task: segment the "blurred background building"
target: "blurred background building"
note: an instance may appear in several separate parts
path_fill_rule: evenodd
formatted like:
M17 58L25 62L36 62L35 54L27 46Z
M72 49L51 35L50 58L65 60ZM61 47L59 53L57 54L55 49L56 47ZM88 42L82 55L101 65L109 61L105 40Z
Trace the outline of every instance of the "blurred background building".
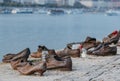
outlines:
M55 4L58 6L69 6L67 5L71 6L75 6L74 5L76 2L81 4L87 7L92 8L120 8L120 0L0 0L1 4L2 2L7 3L14 2L18 2L22 4L42 4L40 5L48 4L52 4L50 5Z

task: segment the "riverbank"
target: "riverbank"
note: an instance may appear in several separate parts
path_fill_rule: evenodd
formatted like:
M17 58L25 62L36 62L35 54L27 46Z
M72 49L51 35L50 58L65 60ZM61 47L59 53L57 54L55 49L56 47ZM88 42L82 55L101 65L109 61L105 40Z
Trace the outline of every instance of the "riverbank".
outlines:
M34 80L39 81L120 81L119 75L120 71L120 47L118 47L117 55L113 56L99 57L93 56L89 56L86 58L72 58L73 64L73 71L70 72L66 72L54 70L49 70L44 73L44 76L34 75L24 76L26 75L20 75L18 71L13 70L10 65L11 64L0 63L0 81L36 81Z

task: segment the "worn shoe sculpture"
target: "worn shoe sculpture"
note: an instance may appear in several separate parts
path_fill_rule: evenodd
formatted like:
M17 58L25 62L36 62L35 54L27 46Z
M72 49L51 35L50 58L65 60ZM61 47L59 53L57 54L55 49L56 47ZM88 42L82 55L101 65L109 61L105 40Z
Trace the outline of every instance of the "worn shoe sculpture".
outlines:
M37 72L40 74L41 77L46 70L46 62L40 62L40 63L36 65L31 65L33 64L27 63L26 65L22 67L18 67L17 69L20 73L21 74L25 75L29 75L33 74Z
M17 69L17 67L24 65L25 65L30 54L30 50L31 49L27 48L25 49L19 53L14 57L12 59L10 63L12 68L15 70Z
M94 51L88 52L89 55L104 56L115 55L117 54L117 47L116 46L112 47L108 46L110 45L104 46L105 45L102 46L98 49Z
M67 46L64 50L58 51L56 53L59 57L70 56L75 58L76 57L80 57L80 51L81 53L80 49L71 49L71 46L70 48L68 44Z
M58 57L55 53L54 55L55 52L51 53L50 55L50 53L48 54L46 60L47 68L48 70L53 69L58 69L64 71L71 71L72 69L72 61L70 57L69 56L61 57L63 58Z
M42 51L43 49L47 49L45 46L39 45L37 51L38 52L34 52L29 56L36 58L40 58L42 55Z
M37 72L41 75L39 76L43 75L43 74L46 70L47 66L46 68L46 57L48 53L48 51L46 54L46 50L45 52L43 48L42 55L42 61L38 63L33 63L27 62L27 64L25 66L19 67L17 69L21 74L25 75L29 75L33 74Z

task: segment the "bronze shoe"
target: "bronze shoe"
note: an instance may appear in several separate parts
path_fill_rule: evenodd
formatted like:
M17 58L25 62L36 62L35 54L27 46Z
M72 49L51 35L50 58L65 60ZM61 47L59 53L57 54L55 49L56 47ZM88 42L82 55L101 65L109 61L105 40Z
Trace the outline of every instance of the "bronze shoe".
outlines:
M11 62L11 67L15 70L18 68L16 67L26 64L28 58L30 54L30 52L29 48L27 48L17 54L16 56L12 58L10 64Z
M38 64L34 65L33 65L28 62L25 66L21 67L18 67L17 69L20 73L21 74L25 75L29 75L33 74L37 72L40 74L41 77L46 70L46 62L42 62Z
M58 51L56 53L59 57L70 56L75 58L76 57L80 57L80 51L81 53L80 49L72 49L67 46L64 50Z
M111 44L114 43L112 44L117 44L119 40L120 36L120 31L117 32L117 30L115 35L112 33L107 36L108 37L103 38L103 42L106 43Z
M38 48L37 52L33 52L30 56L36 58L40 58L42 54L42 49L40 48Z
M21 56L27 57L26 58L28 58L29 57L29 54L28 55L26 54L26 56L24 56L22 53L25 53L27 51L27 52L31 52L29 51L29 48L27 48L22 51L16 54L11 54L11 53L7 54L3 56L3 59L2 59L3 62L5 62L5 63L10 63L12 59L13 60L13 57L15 60L17 58L19 59L19 56L21 58ZM15 57L15 58L14 57Z
M117 47L116 46L112 47L111 47L107 45L108 46L102 46L98 49L94 51L87 53L90 55L102 56L115 55L117 54Z
M29 56L36 58L40 58L42 55L42 50L45 49L47 50L48 49L44 46L39 45L37 51L38 52L34 52Z
M47 67L48 70L53 69L58 69L64 71L72 71L72 61L70 57L68 56L63 57L65 58L61 58L54 54L48 54L46 61Z

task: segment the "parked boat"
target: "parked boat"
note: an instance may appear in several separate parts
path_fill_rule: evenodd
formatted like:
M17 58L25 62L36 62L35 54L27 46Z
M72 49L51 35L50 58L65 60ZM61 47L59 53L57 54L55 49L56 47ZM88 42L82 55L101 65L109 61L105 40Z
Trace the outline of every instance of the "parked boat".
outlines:
M32 14L33 12L33 10L28 8L23 8L25 9L19 9L19 11L17 11L17 14Z
M37 13L42 14L47 14L47 10L41 10L43 9L37 11L39 12Z
M65 13L68 14L73 14L73 11L71 10L65 10Z
M0 13L3 14L11 14L11 9L4 8L6 9L2 9Z
M28 8L20 8L22 9L16 8L4 8L6 9L2 9L0 12L2 14L32 14L33 12L33 10Z
M106 10L106 15L111 16L115 16L120 15L120 11L114 10L108 10L107 12Z
M53 10L48 10L47 14L52 15L57 15L64 14L64 10L52 9Z

